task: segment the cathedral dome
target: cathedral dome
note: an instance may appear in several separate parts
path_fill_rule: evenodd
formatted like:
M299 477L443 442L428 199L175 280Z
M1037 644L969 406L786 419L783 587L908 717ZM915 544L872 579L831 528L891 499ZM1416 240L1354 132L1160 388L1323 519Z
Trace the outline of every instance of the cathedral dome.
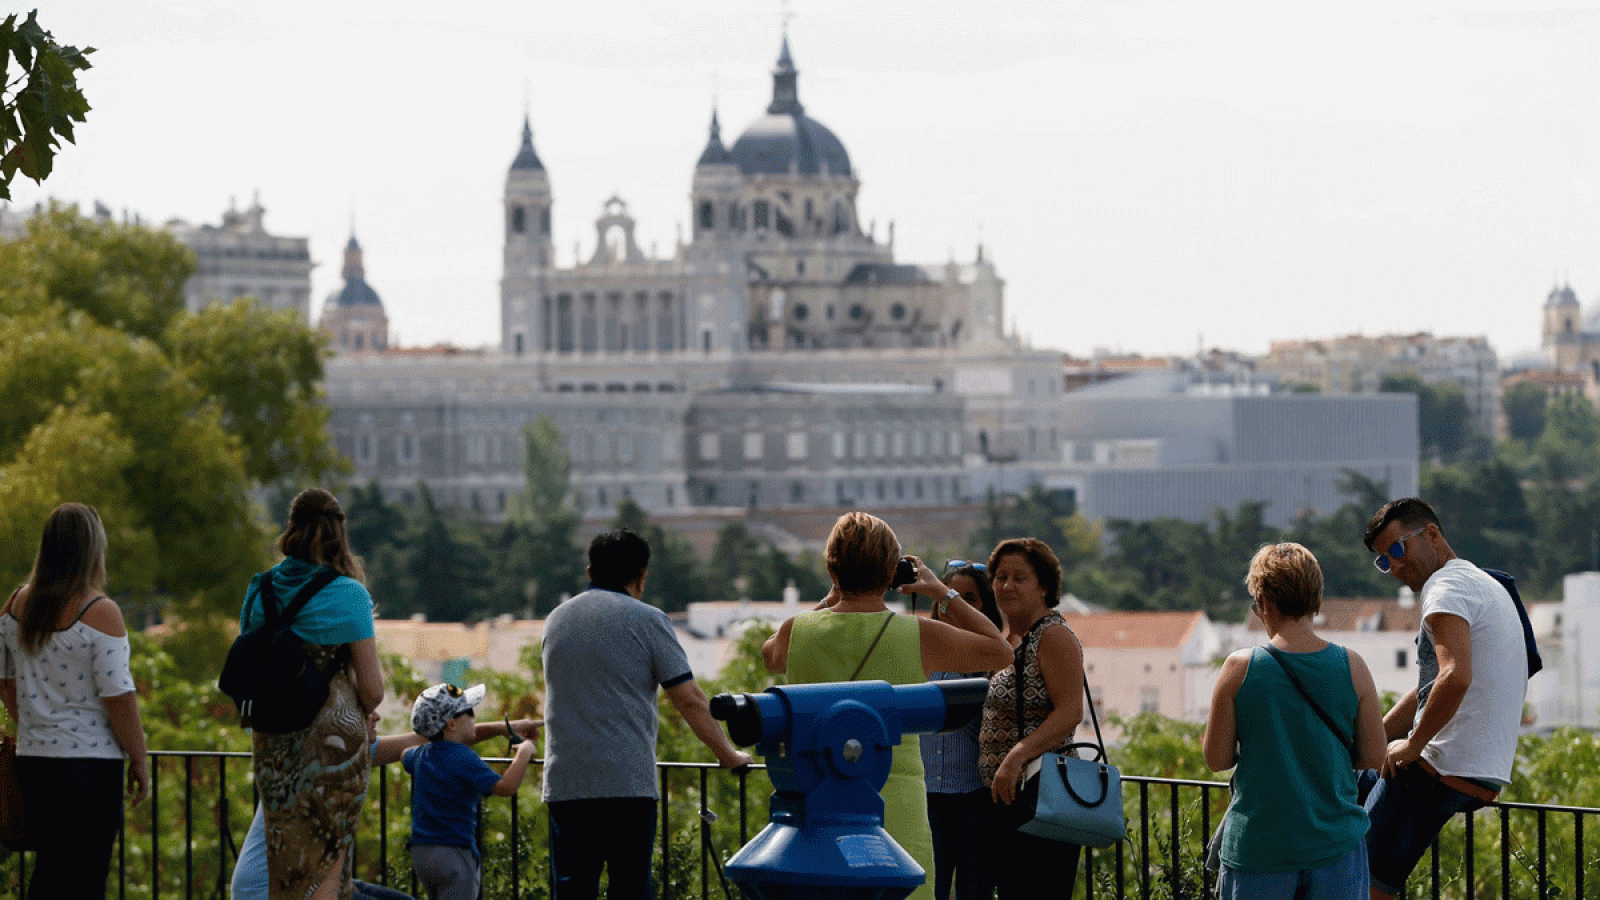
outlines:
M341 307L364 306L382 306L381 300L375 290L362 279L356 278L347 281L341 289L333 293L329 299L337 306Z
M849 156L840 141L826 126L802 114L797 113L792 115L770 114L756 121L740 136L731 149L733 160L743 174L788 174L815 175L820 174L851 175Z
M765 115L749 126L733 145L730 152L734 162L743 174L852 175L850 161L842 142L823 124L805 115L797 93L797 75L785 36L776 68L773 72L774 86L773 99Z

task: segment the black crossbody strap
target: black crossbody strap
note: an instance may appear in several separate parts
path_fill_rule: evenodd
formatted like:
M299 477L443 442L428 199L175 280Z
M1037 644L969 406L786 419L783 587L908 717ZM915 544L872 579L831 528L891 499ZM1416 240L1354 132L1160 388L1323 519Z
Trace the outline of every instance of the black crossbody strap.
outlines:
M1353 762L1355 758L1355 750L1352 739L1345 734L1335 721L1310 695L1288 665L1281 651L1270 644L1263 645L1311 708L1346 749Z
M887 614L883 624L860 662L848 680L853 682L864 668L893 618L895 614L891 609Z

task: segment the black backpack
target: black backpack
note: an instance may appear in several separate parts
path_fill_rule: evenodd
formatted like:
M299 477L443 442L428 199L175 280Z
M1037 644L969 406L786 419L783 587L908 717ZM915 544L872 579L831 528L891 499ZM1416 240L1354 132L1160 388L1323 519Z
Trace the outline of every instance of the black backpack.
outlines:
M308 728L327 700L331 674L320 667L302 639L289 626L311 597L338 577L338 573L324 567L297 592L287 608L280 612L272 584L272 571L264 573L258 578L258 594L264 612L264 624L237 637L230 649L218 682L218 687L236 703L242 726L266 734L284 734Z

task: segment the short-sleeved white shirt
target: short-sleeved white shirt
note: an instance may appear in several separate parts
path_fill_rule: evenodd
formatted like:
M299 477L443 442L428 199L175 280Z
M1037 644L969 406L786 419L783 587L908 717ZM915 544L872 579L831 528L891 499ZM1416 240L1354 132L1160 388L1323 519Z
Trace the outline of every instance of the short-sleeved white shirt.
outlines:
M18 756L89 758L125 758L125 753L115 738L102 698L129 693L136 689L129 666L130 647L128 638L110 636L79 621L48 636L35 654L20 648L20 623L11 613L0 615L0 677L16 679L19 724Z
M1425 748L1423 755L1441 774L1469 777L1510 784L1527 687L1527 657L1520 620L1510 597L1502 586L1478 567L1462 559L1452 559L1434 573L1424 585L1420 597L1424 631L1434 637L1427 618L1436 613L1454 614L1467 622L1470 629L1472 681L1456 713ZM1420 721L1423 708L1418 708L1416 721Z

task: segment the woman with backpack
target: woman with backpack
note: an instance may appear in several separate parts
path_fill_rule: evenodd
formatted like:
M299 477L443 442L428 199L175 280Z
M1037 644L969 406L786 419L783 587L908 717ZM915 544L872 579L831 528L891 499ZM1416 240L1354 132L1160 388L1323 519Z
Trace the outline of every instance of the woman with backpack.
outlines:
M129 660L130 645L120 608L104 595L106 534L96 509L82 503L66 503L54 509L44 527L34 567L27 583L12 594L0 619L0 698L18 731L17 770L28 832L36 850L28 896L61 900L104 897L113 840L122 824L124 789L135 805L149 794L147 751Z
M289 627L330 678L327 699L308 728L284 733L253 733L255 782L265 816L271 900L329 900L351 894L351 851L357 821L365 799L370 765L365 719L382 700L384 690L377 657L371 597L360 581L365 576L360 561L349 549L343 511L328 491L314 487L300 493L291 504L287 525L275 544L285 558L272 569L254 576L246 592L240 627L247 632L264 625L262 579L270 579L269 593L280 609L290 606L302 588L329 569L339 575L308 597Z

